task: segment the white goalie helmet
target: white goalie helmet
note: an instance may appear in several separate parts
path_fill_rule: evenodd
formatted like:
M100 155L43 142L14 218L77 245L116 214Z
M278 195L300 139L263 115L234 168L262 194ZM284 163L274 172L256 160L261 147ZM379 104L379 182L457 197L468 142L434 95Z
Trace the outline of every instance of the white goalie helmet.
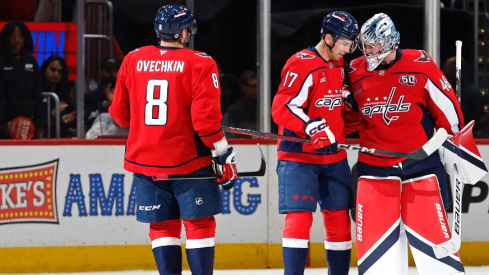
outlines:
M361 29L360 33L357 37L357 42L360 49L364 54L368 63L367 70L370 71L374 70L384 59L387 55L398 48L400 40L400 35L398 31L396 31L393 21L389 16L383 13L378 13L364 23Z

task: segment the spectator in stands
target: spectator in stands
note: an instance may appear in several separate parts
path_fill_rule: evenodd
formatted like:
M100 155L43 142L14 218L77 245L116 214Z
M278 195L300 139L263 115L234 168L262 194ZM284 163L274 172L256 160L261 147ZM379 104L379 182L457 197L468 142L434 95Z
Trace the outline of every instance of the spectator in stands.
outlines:
M40 0L35 14L34 21L39 22L60 22L61 20L61 13L62 1L60 0Z
M101 112L94 120L92 125L86 134L86 139L94 139L100 136L107 135L128 136L128 128L123 128L118 125L110 115L107 111L105 112ZM114 77L108 77L102 84L105 94L105 101L108 106L111 105L117 79Z
M221 95L220 99L221 103L221 113L224 114L228 107L236 102L242 95L240 88L240 80L235 74L231 73L223 73L219 63L216 63L219 75L219 81L221 85Z
M38 4L34 7L35 9L35 15L33 21L38 22L70 22L74 21L74 12L76 12L76 0L37 0Z
M227 108L223 118L222 125L231 127L242 128L257 130L257 124L258 110L257 106L258 88L258 81L256 72L250 70L244 72L241 76L240 82L243 95L236 103ZM244 138L245 136L229 134L227 136L235 138Z
M470 81L468 76L470 75L467 70L467 64L463 58L461 61L461 107L464 117L464 123L467 124L471 121L475 120L473 131L474 136L477 136L480 129L489 119L489 114L484 114L484 105L482 95L474 85ZM444 64L443 72L455 91L456 83L455 55L447 59Z
M228 108L238 100L242 95L240 87L240 80L235 74L231 73L223 73L220 75L221 93L221 112L224 114Z
M104 90L103 85L99 85L96 89L92 90L85 94L85 110L84 108L85 116L85 123L89 128L93 122L96 117L101 113L108 112L109 101L107 101L106 94ZM108 58L102 62L100 79L101 77L101 83L105 83L111 77L117 77L119 70L121 64L120 61L114 58Z
M11 138L7 133L9 122L18 117L24 117L31 122L31 126L35 127L35 131L34 138L40 138L45 128L46 114L42 100L41 85L39 68L36 59L32 56L33 48L33 41L30 32L24 23L17 21L11 21L4 26L0 34L0 138Z
M44 92L53 92L59 97L60 127L60 137L76 137L76 108L71 97L73 87L68 78L68 68L65 60L61 57L56 55L52 55L43 62L41 66L42 88ZM56 115L55 117L56 112L54 99L50 98L50 105L51 109L50 116L51 125L49 130L50 132L50 137L56 137Z

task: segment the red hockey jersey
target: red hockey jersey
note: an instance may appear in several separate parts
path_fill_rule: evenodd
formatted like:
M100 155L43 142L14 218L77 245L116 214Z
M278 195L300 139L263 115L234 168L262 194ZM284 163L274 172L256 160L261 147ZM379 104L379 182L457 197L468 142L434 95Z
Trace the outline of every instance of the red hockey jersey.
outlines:
M325 61L314 48L310 47L293 55L286 63L281 74L281 82L272 104L272 117L279 126L279 133L283 135L307 138L304 129L305 125L310 119L318 117L324 118L334 135L338 143L344 143L345 137L343 131L344 124L341 114L341 110L343 101L342 94L343 81L345 76L344 64L343 59L336 61ZM317 154L312 145L281 140L278 145L278 159L317 164L325 164L334 163L346 158L346 150L341 150L335 155Z
M124 165L125 170L150 176L157 174L190 173L211 163L210 150L215 148L213 143L219 141L224 135L221 128L220 89L217 67L215 61L209 56L204 53L188 49L147 46L131 52L124 58L119 73L112 104L109 111L114 120L122 127L129 127L129 135L127 140Z
M432 137L435 128L444 128L452 135L460 131L463 127L463 116L454 92L449 82L428 54L422 50L397 50L396 58L389 66L381 65L372 72L367 72L367 64L364 56L357 58L350 63L349 76L352 94L358 105L359 112L363 119L359 131L361 145L366 147L384 149L403 152L410 152L418 149ZM359 161L378 166L391 166L406 159L375 155L367 153L359 153Z

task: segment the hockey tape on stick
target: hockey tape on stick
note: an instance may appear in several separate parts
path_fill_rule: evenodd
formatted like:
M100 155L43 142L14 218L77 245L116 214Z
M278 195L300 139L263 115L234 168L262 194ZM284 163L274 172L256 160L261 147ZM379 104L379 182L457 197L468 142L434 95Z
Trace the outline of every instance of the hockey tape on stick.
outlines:
M461 104L461 55L462 41L458 40L456 42L456 67L455 65L456 71L456 85L455 90L457 99L460 104Z
M464 184L460 176L457 168L455 167L453 175L450 176L454 190L452 190L453 208L453 218L452 222L451 239L443 243L433 246L433 250L435 255L437 259L443 258L458 252L461 246L461 232L462 226L461 222L462 214L462 196L463 192Z
M215 173L203 173L199 174L176 174L172 175L166 174L157 174L152 177L154 181L169 180L174 180L197 179L217 179L222 177L222 175ZM259 150L261 155L261 162L259 170L255 171L245 172L238 172L237 177L251 177L264 176L266 171L266 161L260 146L257 144Z
M415 151L407 153L373 148L369 148L358 145L338 144L338 148L342 149L359 151L366 153L373 153L397 157L401 157L419 160L423 159L430 155L440 147L445 142L448 137L447 131L441 127L428 142L420 148ZM311 141L307 139L270 133L263 133L255 130L227 127L223 127L224 131L238 134L252 136L264 139L279 139L302 143L310 143Z

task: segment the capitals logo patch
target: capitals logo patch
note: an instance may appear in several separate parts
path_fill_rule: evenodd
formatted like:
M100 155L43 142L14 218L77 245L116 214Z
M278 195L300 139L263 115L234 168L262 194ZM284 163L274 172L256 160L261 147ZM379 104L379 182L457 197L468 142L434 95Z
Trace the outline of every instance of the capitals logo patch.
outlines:
M210 58L212 57L206 54L207 53L200 52L198 53L194 53L195 55L206 58Z
M316 57L313 55L302 52L299 52L297 55L298 58L305 59L312 59Z
M419 50L419 51L421 55L421 56L413 61L418 62L420 62L425 63L430 62L431 59L426 51L422 50Z

